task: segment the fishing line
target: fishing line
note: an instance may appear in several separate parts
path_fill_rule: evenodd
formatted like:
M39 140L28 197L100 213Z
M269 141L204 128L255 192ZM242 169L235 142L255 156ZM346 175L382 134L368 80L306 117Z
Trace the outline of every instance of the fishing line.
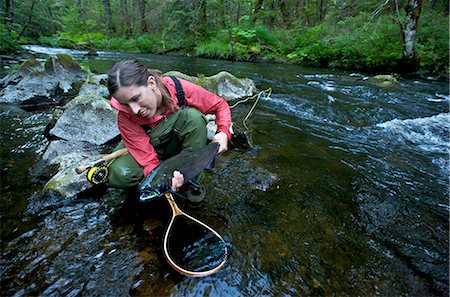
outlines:
M267 89L259 92L259 93L242 100L237 101L236 103L229 107L231 109L242 103L244 103L255 98L257 98L256 99L249 111L245 117L243 121L243 124L245 128L249 131L249 129L247 125L246 126L246 122L256 107L260 99L263 94L266 94L265 98L267 99L270 98L270 97L272 93L272 88L270 87Z

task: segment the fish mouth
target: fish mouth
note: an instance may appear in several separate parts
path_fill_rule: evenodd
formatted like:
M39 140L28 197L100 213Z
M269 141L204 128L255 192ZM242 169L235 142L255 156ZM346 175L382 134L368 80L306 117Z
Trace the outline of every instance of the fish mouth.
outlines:
M147 202L154 199L160 197L162 193L156 190L152 190L148 191L145 191L140 193L139 200L142 202Z

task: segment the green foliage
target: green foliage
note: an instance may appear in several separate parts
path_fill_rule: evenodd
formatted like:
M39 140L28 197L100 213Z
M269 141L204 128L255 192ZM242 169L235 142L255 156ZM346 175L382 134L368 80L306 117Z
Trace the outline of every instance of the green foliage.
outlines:
M196 54L200 56L215 58L222 58L227 59L236 58L239 60L250 60L261 57L272 57L273 53L278 51L275 48L277 44L279 37L278 35L272 32L266 27L262 25L252 26L244 26L231 28L231 36L232 40L230 40L230 33L226 30L218 30L212 34L210 34L206 40L195 47ZM234 58L233 55L232 42L234 45Z
M64 31L67 34L75 34L79 33L83 25L82 20L79 16L79 12L75 6L69 6L65 13L62 17L62 23Z
M417 49L419 57L419 61L421 69L425 69L431 73L449 73L449 18L443 12L430 12L424 11L424 13L420 19L419 30L417 42Z
M297 44L293 44L293 51L286 56L291 60L316 63L322 66L330 66L344 68L351 68L373 70L384 68L389 69L395 68L402 55L402 44L401 37L398 25L392 23L390 17L383 16L371 22L370 14L361 13L355 17L350 17L335 24L328 22L303 30L298 30L295 40Z
M105 7L106 1L90 0L77 1L69 0L40 0L35 1L15 1L13 31L9 37L4 25L0 25L0 52L9 51L17 47L17 35L24 30L19 43L37 43L50 46L83 49L97 49L151 53L165 53L169 52L186 53L212 58L246 60L268 59L343 68L379 71L395 71L402 58L403 48L399 23L405 20L404 9L398 17L394 3L377 0L345 1L325 1L319 0L297 1L292 0L278 1L263 1L263 5L256 10L256 0L248 1L233 0L183 1L142 0L136 1L110 0L111 16L111 36L107 35ZM417 46L421 70L430 73L448 72L449 59L448 42L448 1L425 1L417 33ZM140 3L145 3L145 10L141 8Z
M19 47L16 41L17 37L17 34L13 31L9 34L4 24L0 23L0 53L6 53L11 52Z
M195 49L195 53L199 56L212 58L229 59L232 57L232 49L230 43L223 40L212 40L212 41L199 44Z

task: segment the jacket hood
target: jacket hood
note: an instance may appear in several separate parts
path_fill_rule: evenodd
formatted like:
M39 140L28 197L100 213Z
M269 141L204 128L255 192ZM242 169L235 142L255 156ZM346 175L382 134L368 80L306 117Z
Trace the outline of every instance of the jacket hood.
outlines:
M113 97L111 97L110 104L111 107L119 111L124 112L128 114L132 114L132 112L126 107L121 104Z

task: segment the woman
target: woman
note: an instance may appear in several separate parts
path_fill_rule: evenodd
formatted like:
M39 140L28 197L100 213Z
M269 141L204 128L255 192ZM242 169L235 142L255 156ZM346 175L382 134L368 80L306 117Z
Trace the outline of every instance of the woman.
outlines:
M226 151L228 147L228 141L231 137L230 131L231 117L229 106L225 100L201 87L187 81L170 77L160 77L159 72L154 70L150 70L137 61L129 60L117 63L108 74L108 88L111 95L111 106L119 111L118 116L118 126L122 139L116 150L125 146L130 153L117 159L111 164L108 183L110 186L124 188L136 185L158 165L160 160L165 159L176 154L189 147L196 149L203 147L207 144L207 134L205 114L216 114L217 133L212 140L220 144L219 153ZM184 183L183 176L178 172L174 172L172 180L172 189L176 191Z

